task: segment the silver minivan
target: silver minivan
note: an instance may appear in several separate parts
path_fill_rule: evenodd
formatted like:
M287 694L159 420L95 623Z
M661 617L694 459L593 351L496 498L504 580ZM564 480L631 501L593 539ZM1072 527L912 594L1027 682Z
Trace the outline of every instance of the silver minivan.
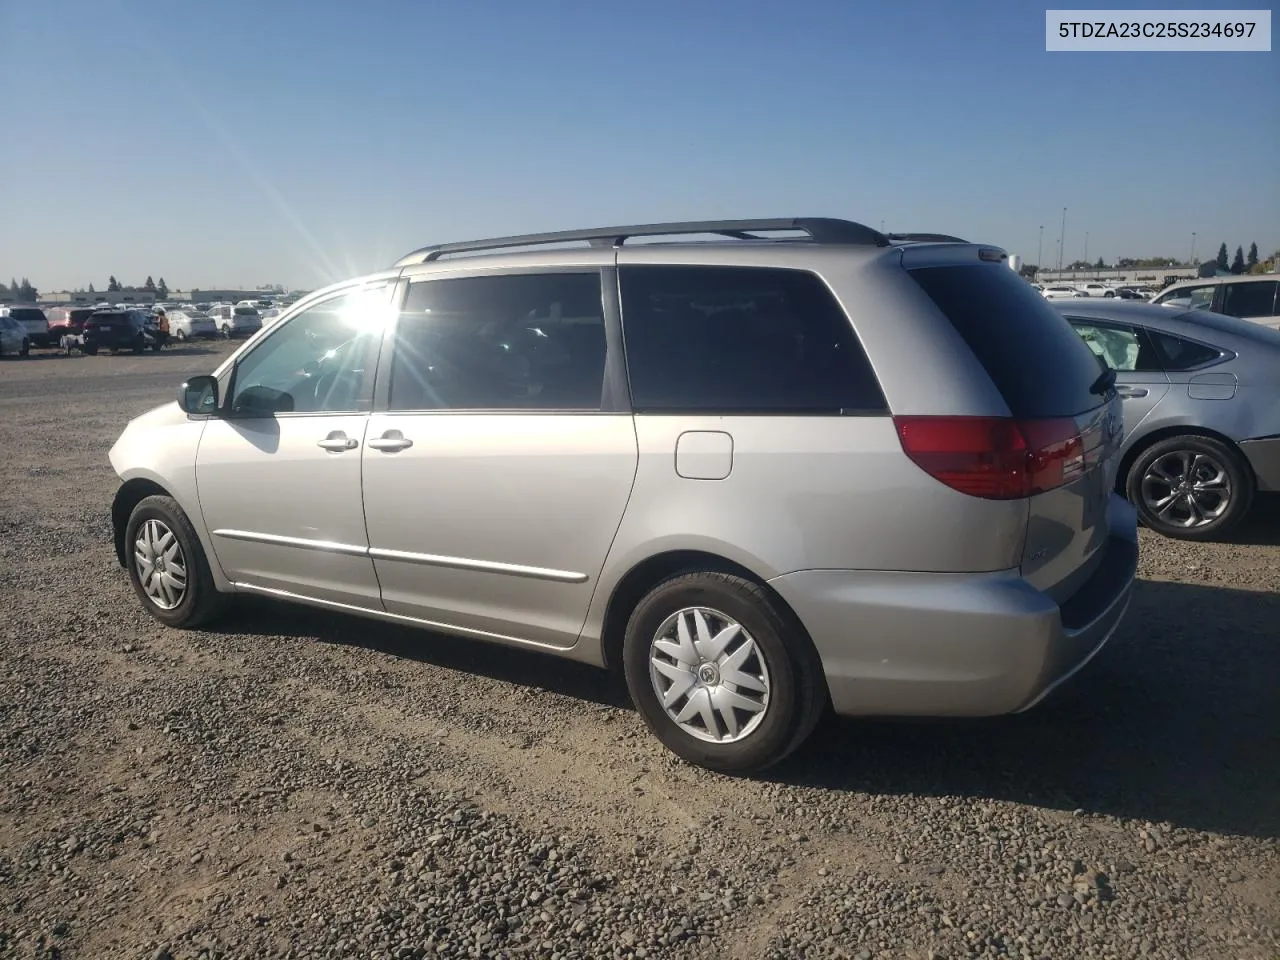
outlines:
M122 482L111 509L117 554L146 610L166 624L190 628L210 621L235 594L257 594L619 668L646 723L669 748L691 762L730 772L754 771L783 757L805 739L828 705L842 715L994 715L1027 709L1087 662L1113 632L1127 607L1138 561L1135 510L1114 492L1122 415L1111 372L993 247L956 241L897 239L847 220L791 219L619 227L449 244L412 252L388 270L311 294L172 401L130 422L109 455Z

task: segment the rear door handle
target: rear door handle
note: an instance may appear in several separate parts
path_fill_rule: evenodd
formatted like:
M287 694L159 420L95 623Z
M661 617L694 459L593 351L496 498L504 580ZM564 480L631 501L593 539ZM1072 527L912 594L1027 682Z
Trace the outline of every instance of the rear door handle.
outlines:
M1143 397L1148 395L1148 389L1129 385L1118 385L1116 388L1118 395L1122 397Z
M367 441L367 446L373 449L385 452L397 452L413 446L413 441L407 438L398 430L388 430L380 437Z
M318 446L330 452L341 452L356 448L359 444L354 438L350 438L342 431L332 431L327 437L317 442Z

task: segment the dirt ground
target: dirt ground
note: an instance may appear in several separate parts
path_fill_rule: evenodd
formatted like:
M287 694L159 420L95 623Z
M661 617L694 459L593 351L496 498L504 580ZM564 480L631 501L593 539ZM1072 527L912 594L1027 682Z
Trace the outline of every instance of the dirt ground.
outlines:
M111 549L109 507L116 483L105 454L129 418L173 397L184 374L210 371L229 346L217 343L139 356L64 357L44 352L0 367L0 957L712 957L1147 957L1276 960L1280 939L1280 506L1265 500L1234 543L1189 545L1143 534L1142 580L1126 623L1086 671L1031 713L974 722L824 721L809 745L763 779L727 779L675 761L647 734L617 679L597 670L525 653L255 599L206 632L165 629L143 613Z

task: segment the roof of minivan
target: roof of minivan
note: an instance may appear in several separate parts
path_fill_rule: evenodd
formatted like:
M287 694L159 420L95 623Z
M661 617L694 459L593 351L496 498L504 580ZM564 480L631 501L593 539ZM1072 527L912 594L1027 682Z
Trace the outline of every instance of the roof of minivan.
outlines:
M1167 288L1162 292L1189 286L1219 285L1227 283L1256 282L1268 281L1273 282L1280 281L1280 274L1273 273L1269 274L1245 274L1210 277L1180 281Z

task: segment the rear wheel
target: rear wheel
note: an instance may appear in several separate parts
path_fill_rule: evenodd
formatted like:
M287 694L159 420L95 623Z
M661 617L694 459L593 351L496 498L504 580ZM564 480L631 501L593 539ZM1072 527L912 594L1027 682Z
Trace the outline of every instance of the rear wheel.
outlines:
M676 576L658 585L638 603L627 625L623 648L624 671L631 696L646 724L669 749L690 762L727 773L749 773L780 761L808 737L819 719L827 699L820 661L802 627L762 586L731 574L699 572Z
M99 348L95 345L84 345L82 348L83 352L91 356L97 355Z
M1233 447L1211 438L1193 434L1168 438L1151 445L1134 460L1126 481L1126 495L1135 505L1145 525L1167 537L1190 540L1206 540L1223 536L1242 520L1250 508L1256 490L1252 473L1240 454Z
M221 332L224 338L230 338L231 334L231 328L228 324L224 324L221 328Z
M180 329L173 334L178 341L187 341L187 335L184 330Z
M134 508L126 528L126 560L132 584L145 609L154 617L169 626L191 628L207 622L225 610L229 598L216 591L208 562L197 535L188 518L174 499L163 494L143 498Z

